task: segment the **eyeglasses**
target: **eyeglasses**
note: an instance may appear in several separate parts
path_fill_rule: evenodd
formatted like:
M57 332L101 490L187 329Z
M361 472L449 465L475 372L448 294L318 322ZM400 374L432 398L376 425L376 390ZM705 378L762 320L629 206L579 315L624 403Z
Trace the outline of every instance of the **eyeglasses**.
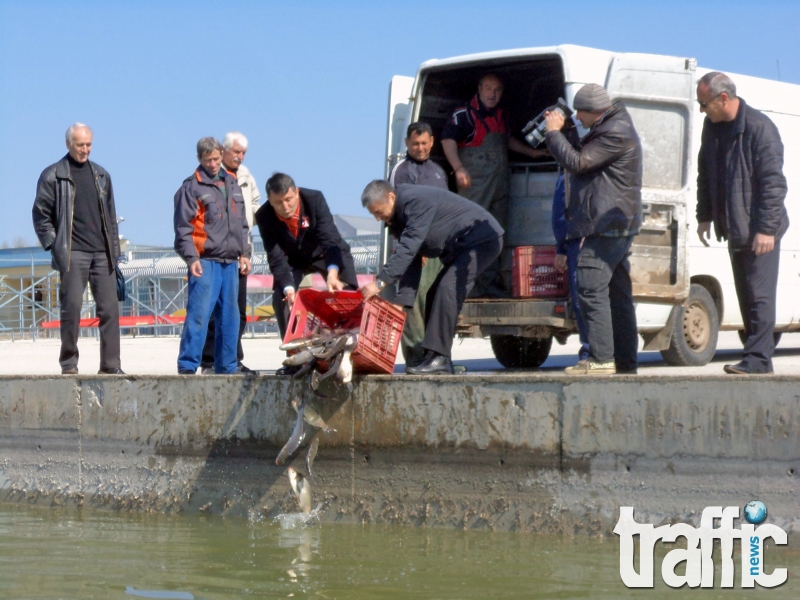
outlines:
M722 94L717 94L719 95L715 96L707 102L702 102L698 100L697 101L700 107L704 109L712 102Z

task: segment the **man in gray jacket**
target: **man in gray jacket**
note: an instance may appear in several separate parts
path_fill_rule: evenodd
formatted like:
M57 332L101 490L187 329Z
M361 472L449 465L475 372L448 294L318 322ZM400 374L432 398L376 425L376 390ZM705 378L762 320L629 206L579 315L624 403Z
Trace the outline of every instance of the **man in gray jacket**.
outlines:
M621 102L612 103L605 89L598 84L587 84L576 93L573 104L577 117L589 132L582 140L579 150L574 148L561 131L565 121L562 113L552 112L546 115L546 143L552 155L570 175L570 195L568 202L567 240L584 238L578 257L577 279L581 313L583 317L589 344L589 358L565 370L570 374L592 374L637 373L638 338L628 258L633 239L641 227L642 147L630 116Z
M446 190L429 186L404 184L395 188L385 180L373 180L362 193L362 204L376 219L384 221L393 235L398 240L395 252L381 269L374 283L368 284L361 289L365 299L377 294L386 286L397 284L399 290L393 302L411 308L420 283L423 257L440 258L443 267L427 294L425 332L422 346L427 352L422 364L405 368L408 374L423 374L454 373L451 352L458 317L465 299L475 284L475 280L501 253L504 230L490 213L473 202Z
M86 124L74 123L66 132L67 155L43 171L37 183L37 192L32 212L34 228L42 247L51 252L53 267L60 272L59 294L61 330L61 348L59 360L63 374L77 374L79 353L77 344L83 298L88 281L96 304L100 337L100 374L122 374L120 359L119 309L116 291L115 265L120 253L114 197L110 176L102 167L89 160L93 139L93 132Z
M254 224L254 215L259 207L260 194L255 179L243 162L248 149L248 140L242 133L233 131L226 134L222 142L222 168L228 173L235 177L243 195L244 211L250 233ZM254 373L251 369L247 368L242 362L244 355L241 339L247 323L247 274L240 274L238 288L238 305L240 318L237 351L238 370L242 373ZM213 370L216 327L213 313L209 323L201 363L201 372L205 374ZM249 239L252 246L252 237L249 233Z
M210 317L213 312L216 322L214 362L215 373L233 374L237 372L237 359L236 350L239 327L239 313L237 305L239 274L247 275L251 271L249 234L241 188L234 177L221 168L221 145L215 138L207 137L197 142L197 154L200 164L192 175L185 180L175 195L174 204L175 251L186 261L189 268L188 295L185 324L182 331L178 365L178 374L194 374L200 363Z
M737 97L735 84L726 74L711 71L701 78L697 87L697 99L701 111L706 113L698 162L697 209L698 235L706 247L712 221L718 240L727 240L745 334L744 357L738 364L725 365L724 370L732 374L760 374L773 372L771 357L774 351L773 331L776 318L776 299L780 252L780 239L788 229L789 219L784 203L787 192L787 183L783 173L783 145L777 127L766 115L746 104L744 99Z

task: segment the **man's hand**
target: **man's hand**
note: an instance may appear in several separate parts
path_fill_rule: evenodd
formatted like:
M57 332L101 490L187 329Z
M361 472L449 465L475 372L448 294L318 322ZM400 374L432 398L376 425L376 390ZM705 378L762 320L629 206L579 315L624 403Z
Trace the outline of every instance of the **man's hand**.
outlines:
M775 242L775 236L757 233L753 241L752 250L757 256L771 252L774 248Z
M467 170L462 166L455 171L456 182L458 189L467 189L471 187L471 177Z
M372 297L379 294L381 292L381 288L374 282L371 282L361 288L360 291L365 300L367 300Z
M201 262L197 260L190 265L189 270L191 276L197 277L201 277L203 273Z
M709 247L709 244L707 240L710 240L711 222L703 222L699 223L698 222L697 233L700 239L704 246Z
M565 119L563 114L559 111L549 111L545 113L545 118L546 130L548 133L554 131L560 131L565 123Z
M554 265L555 269L560 272L565 272L567 269L567 256L563 254L557 254L555 258Z
M327 277L327 283L328 291L331 292L342 290L344 289L344 284L339 280L338 275L338 269L329 269Z
M249 275L252 270L252 265L250 259L243 256L239 258L239 271L241 275Z
M287 304L287 306L291 309L295 301L296 291L292 288L285 291L284 300Z

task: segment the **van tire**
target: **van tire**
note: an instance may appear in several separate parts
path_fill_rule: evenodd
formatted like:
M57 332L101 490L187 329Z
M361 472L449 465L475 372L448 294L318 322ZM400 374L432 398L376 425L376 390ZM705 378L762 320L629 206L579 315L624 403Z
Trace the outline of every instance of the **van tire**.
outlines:
M535 369L542 365L549 355L552 343L552 337L544 338L528 338L509 335L491 335L490 339L493 352L497 360L503 367L511 369Z
M704 366L714 357L717 345L719 330L719 318L716 306L709 292L702 286L698 284L691 284L689 296L683 304L673 307L673 314L671 318L672 328L669 347L661 352L663 358L667 364L674 366Z
M777 347L780 341L782 336L782 332L773 332L774 346ZM738 330L737 332L742 345L746 343L745 334L744 330Z

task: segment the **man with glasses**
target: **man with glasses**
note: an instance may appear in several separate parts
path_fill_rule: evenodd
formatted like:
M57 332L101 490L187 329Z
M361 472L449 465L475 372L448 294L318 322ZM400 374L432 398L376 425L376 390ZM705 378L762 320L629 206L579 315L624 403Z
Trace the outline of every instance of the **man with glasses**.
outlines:
M776 317L776 299L779 264L780 239L788 229L789 221L784 203L788 185L782 171L784 150L778 129L770 119L737 96L735 83L722 72L710 72L700 79L697 86L697 100L706 116L703 127L701 147L698 160L697 205L698 234L702 243L707 247L712 221L718 241L727 240L737 294L745 330L744 355L741 362L723 367L725 372L733 374L754 374L771 373L773 369L771 358L774 351L773 331Z

